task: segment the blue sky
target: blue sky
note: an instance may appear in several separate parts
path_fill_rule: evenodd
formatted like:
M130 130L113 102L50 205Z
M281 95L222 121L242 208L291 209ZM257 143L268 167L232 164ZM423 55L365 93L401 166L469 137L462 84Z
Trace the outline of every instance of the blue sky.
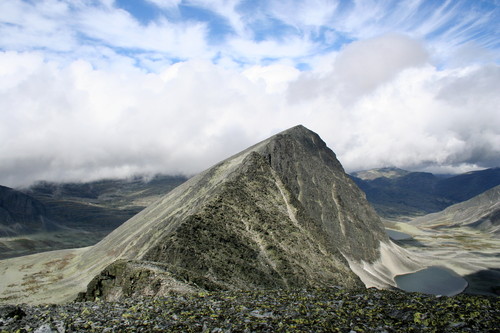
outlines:
M470 62L498 61L500 12L498 0L450 1L424 1L420 0L400 1L336 1L322 0L300 1L253 1L193 0L189 1L165 0L44 1L8 0L0 5L2 15L0 49L21 51L36 50L43 52L48 56L59 56L72 60L84 57L79 51L82 47L95 48L105 48L112 52L134 59L139 67L154 71L144 58L167 62L183 61L195 58L206 58L216 63L221 59L228 59L244 65L265 64L275 61L288 61L294 64L307 64L312 57L340 50L351 42L374 37L389 33L399 33L424 41L433 51L433 61L445 67L462 48L472 44L477 48L477 54L468 58Z
M323 0L298 1L230 0L3 0L0 4L0 183L13 186L41 179L74 180L147 173L195 173L259 140L298 123L306 125L324 138L348 170L393 166L416 170L458 172L495 166L500 163L499 103L500 13L498 0L452 1L410 0L406 1L374 0L345 1Z

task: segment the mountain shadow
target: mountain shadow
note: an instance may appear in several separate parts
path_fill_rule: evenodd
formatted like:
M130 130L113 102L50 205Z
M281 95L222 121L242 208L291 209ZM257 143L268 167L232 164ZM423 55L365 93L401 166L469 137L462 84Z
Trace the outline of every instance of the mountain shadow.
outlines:
M0 237L13 236L20 234L28 234L36 232L56 230L59 227L48 217L47 208L43 203L34 198L19 191L4 186L0 186Z
M491 295L500 296L500 268L490 268L490 269L478 271L478 272L464 276L467 281L469 285L464 292L470 294L474 294Z

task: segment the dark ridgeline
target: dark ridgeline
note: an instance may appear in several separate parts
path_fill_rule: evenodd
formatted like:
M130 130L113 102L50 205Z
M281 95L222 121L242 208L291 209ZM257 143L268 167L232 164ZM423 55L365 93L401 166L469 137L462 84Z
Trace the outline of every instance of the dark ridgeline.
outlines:
M368 200L374 207L380 216L388 218L419 216L440 211L452 205L472 198L500 184L500 167L470 172L453 176L445 175L436 175L424 172L411 172L395 168L385 168L362 171L352 173L352 177L355 182L366 194Z
M5 186L0 186L0 237L22 234L53 230L58 227L47 217L47 212L46 208L41 202L34 198L21 192Z

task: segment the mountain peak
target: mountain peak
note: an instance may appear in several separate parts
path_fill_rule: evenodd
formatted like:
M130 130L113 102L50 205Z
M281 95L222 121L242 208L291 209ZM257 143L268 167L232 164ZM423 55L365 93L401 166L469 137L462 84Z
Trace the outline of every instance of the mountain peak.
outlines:
M322 139L320 138L318 134L309 129L304 126L299 124L300 125L297 125L282 131L267 139L271 141L283 136L287 136L295 139L298 140L310 139L315 138L315 140L319 140L320 142L324 143Z
M308 137L314 137L312 136L319 138L319 135L311 130L300 124L295 126L294 126L283 131L278 133L270 138L271 139L277 136L284 135L288 135L294 137L298 139Z
M221 162L191 179L127 222L85 254L89 260L102 257L112 247L117 259L142 260L161 263L176 271L181 267L184 275L204 288L227 289L340 285L348 287L361 286L361 281L350 269L346 256L351 260L373 262L379 258L379 243L387 240L382 224L362 193L345 173L334 154L317 134L300 125L279 133Z
M314 133L301 124L298 124L279 133L280 134L290 134L303 132L302 133L306 132L309 133Z
M293 288L339 286L356 289L364 284L351 268L351 262L375 263L380 259L380 244L388 241L381 221L366 200L364 194L345 173L334 154L317 134L300 125L277 134L217 164L187 181L130 219L90 249L79 252L71 262L69 274L80 274L72 277L80 283L93 279L82 299L114 299L136 295L163 295L181 286L186 290L201 289ZM146 282L130 286L128 274L133 271L135 276L145 276ZM45 301L54 295L47 295L56 284L47 289L41 288L45 294L37 297ZM78 285L66 280L64 285Z

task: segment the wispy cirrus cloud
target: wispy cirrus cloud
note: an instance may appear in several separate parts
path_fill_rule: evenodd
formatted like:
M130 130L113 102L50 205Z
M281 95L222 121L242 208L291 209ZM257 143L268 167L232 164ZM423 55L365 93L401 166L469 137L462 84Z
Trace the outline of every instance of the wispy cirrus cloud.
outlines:
M112 48L117 52L139 60L143 53L160 53L174 61L225 55L244 60L249 48L241 45L253 45L255 49L271 50L271 57L293 59L299 62L307 61L304 57L338 50L354 40L370 38L388 33L402 33L427 42L440 57L439 61L446 63L446 57L462 45L473 40L478 47L499 51L500 44L497 39L499 15L498 4L490 1L434 1L421 0L401 1L373 1L367 0L350 2L321 0L307 2L294 0L282 1L209 1L199 0L179 1L129 1L125 0L93 2L56 0L32 2L18 0L2 2L0 6L0 48L13 50L42 49L46 52L67 52L68 56L81 45L95 45ZM251 61L268 61L270 57L263 54L256 59L251 56ZM290 44L298 46L289 56Z

